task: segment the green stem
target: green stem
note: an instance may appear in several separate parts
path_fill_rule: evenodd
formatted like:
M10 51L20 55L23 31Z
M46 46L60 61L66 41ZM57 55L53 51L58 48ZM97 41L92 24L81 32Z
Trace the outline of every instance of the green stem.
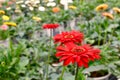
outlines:
M13 53L13 44L12 43L11 36L9 36L9 46L11 53ZM12 54L12 55L13 55L14 54Z
M104 42L103 41L104 45L106 43L107 35L107 31L105 31Z
M98 40L98 45L100 45L101 38L101 34L99 26L98 27L99 31L98 35L99 33Z
M47 58L47 63L46 76L46 80L48 80L49 74L49 66L50 56L52 45L52 40L51 39L52 35L52 31L54 30L50 29L50 39L49 52Z
M63 67L61 75L59 79L59 80L63 80L63 76L65 71L65 67Z
M105 50L110 46L112 39L113 38L110 38L107 45L104 49ZM113 27L111 34L112 37L114 33L114 31L115 29Z
M104 23L105 21L104 25L104 29L105 33L104 31L104 37L103 44L107 43L106 42L107 36L107 32L108 20L107 23L105 19Z
M109 43L108 47L109 46L112 40L112 38L110 38L108 42ZM115 28L113 28L111 33L112 35L113 36Z
M76 69L75 80L78 80L78 76L79 68L78 65Z

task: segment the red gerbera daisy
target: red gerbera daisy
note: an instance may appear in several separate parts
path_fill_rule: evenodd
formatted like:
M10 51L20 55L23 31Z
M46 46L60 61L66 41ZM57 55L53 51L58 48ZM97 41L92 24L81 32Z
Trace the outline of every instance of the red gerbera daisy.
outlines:
M64 61L63 65L66 66L70 64L71 63L78 63L76 64L80 67L84 66L82 67L88 67L89 60L90 61L94 61L95 59L99 59L100 57L100 50L98 49L96 49L92 47L91 46L86 44L81 46L79 46L73 43L67 43L67 45L58 46L57 49L58 52L56 53L56 57L60 57L60 61Z
M59 27L59 24L44 24L43 27L45 29L53 29Z
M68 42L81 43L84 37L84 34L78 31L73 30L69 32L63 32L60 34L55 35L54 37L54 41L55 43L59 42L64 43Z

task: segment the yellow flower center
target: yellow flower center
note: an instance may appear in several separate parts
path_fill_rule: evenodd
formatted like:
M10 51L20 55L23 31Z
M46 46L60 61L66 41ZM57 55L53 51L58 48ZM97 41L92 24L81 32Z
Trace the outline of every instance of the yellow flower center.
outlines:
M63 37L65 38L73 38L73 35L67 35L65 36Z

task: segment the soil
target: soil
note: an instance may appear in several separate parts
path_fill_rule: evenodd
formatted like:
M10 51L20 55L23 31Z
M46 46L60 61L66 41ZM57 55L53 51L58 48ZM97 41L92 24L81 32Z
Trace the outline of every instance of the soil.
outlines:
M108 71L106 70L102 70L98 71L90 72L91 76L90 74L90 77L100 77L104 76L108 74Z

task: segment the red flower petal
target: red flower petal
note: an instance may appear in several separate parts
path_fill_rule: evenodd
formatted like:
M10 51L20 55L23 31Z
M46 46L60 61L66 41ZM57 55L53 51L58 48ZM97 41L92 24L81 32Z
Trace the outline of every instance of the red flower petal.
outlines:
M45 24L41 27L43 27L43 29L53 29L59 27L59 24Z
M78 31L72 30L74 31L67 32L63 32L60 34L55 35L54 38L53 38L55 43L58 42L63 43L72 42L77 43L81 43L84 37L83 33L82 33Z
M63 64L64 66L68 66L66 65L70 64L70 62L72 62L74 60L73 57L69 57L71 58L66 59Z
M79 67L83 66L83 63L80 59L78 63L77 63Z
M71 56L62 56L64 57L60 58L59 62L60 60L60 62L65 60L66 59L70 57Z
M63 52L58 52L54 55L57 57L59 57L63 55Z

